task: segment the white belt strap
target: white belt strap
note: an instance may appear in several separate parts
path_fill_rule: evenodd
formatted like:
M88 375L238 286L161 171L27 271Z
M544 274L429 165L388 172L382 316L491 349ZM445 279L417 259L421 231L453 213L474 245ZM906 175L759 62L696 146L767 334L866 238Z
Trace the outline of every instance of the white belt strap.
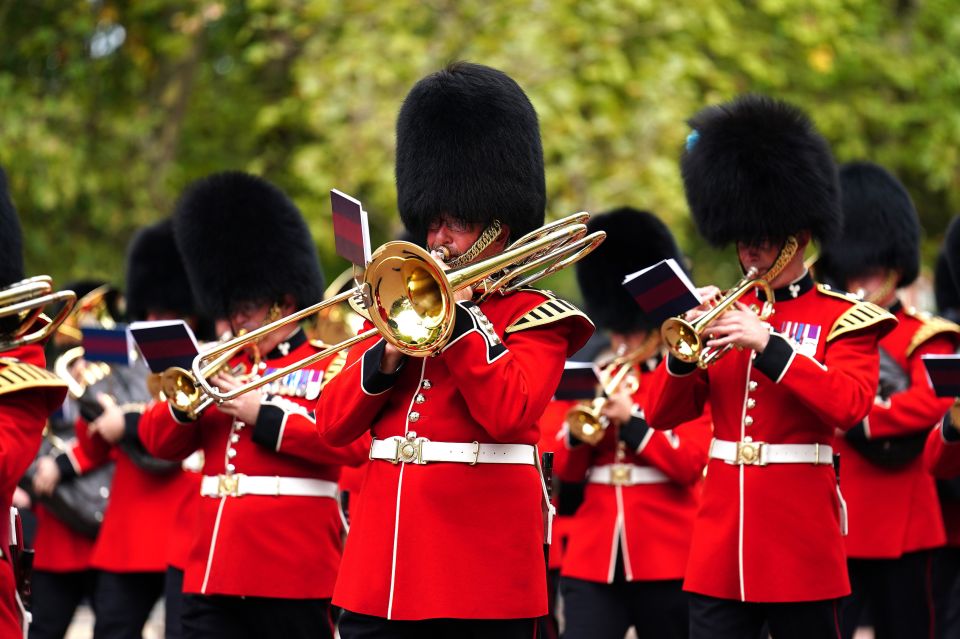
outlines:
M666 483L670 482L670 478L657 468L646 466L639 466L632 464L609 464L611 465L595 466L589 470L588 483L611 485L629 486L633 485Z
M711 443L709 456L713 459L718 459L731 464L764 466L770 464L780 464L784 463L795 464L829 465L833 463L833 451L831 446L817 443L811 444L771 444L748 439L738 442L713 439Z
M270 476L250 476L242 474L203 476L201 483L201 495L207 497L222 497L226 496L239 497L246 495L275 496L302 496L336 498L338 494L338 485L334 482L309 478Z
M465 463L470 465L483 464L511 464L538 465L536 446L517 444L489 444L476 442L462 443L434 442L422 437L417 437L415 432L409 432L406 437L396 436L384 439L374 439L371 444L369 458L373 460L385 460L395 464L402 463L422 465L432 462L442 462Z

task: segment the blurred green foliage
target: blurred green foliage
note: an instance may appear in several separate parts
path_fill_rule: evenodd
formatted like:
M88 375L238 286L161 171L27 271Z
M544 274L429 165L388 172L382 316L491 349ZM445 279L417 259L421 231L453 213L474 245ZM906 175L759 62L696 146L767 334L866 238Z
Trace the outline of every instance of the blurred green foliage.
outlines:
M183 185L214 170L243 169L263 175L284 187L307 216L331 279L345 264L333 253L328 192L333 186L359 197L371 214L375 246L399 232L393 180L394 119L405 93L417 79L458 58L503 68L525 88L540 113L546 158L550 217L629 204L663 215L693 260L696 281L725 284L737 278L731 253L705 249L689 221L677 167L687 117L703 106L752 90L784 98L808 109L842 160L875 159L897 173L913 193L926 230L924 256L930 264L948 219L958 207L960 171L960 11L955 0L550 0L436 0L414 3L385 0L91 0L79 2L5 0L0 6L0 114L0 162L7 168L26 237L29 273L49 272L59 281L91 275L121 283L125 245L135 228L169 214ZM562 274L550 284L576 298L570 274Z

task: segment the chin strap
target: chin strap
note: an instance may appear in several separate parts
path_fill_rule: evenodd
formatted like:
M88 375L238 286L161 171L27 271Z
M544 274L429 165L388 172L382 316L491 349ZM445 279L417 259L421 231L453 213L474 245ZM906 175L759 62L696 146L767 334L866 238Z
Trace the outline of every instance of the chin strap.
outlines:
M463 266L470 263L474 260L499 237L502 227L499 220L494 219L484 230L469 249L446 264L451 268L455 268Z

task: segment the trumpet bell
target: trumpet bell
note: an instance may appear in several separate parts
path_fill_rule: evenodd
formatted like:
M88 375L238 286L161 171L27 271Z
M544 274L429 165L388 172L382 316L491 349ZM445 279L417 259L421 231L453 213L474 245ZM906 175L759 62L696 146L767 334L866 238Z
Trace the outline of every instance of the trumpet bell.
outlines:
M174 408L182 412L191 414L201 394L199 387L194 380L191 372L179 367L171 367L160 374L159 384L160 390Z
M686 363L695 363L699 361L703 345L702 338L693 325L682 318L677 317L666 320L661 326L661 337L668 348L675 357Z
M602 416L600 411L603 404L602 399L587 403L580 403L569 410L566 419L571 435L580 441L592 446L596 445L603 439L608 423Z

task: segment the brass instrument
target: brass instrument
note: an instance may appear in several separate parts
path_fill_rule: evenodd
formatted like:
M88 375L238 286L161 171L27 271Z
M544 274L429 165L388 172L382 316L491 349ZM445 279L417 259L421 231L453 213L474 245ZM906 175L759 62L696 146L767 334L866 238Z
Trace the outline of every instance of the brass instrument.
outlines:
M774 312L774 292L769 282L775 279L795 255L798 248L797 240L791 236L787 240L777 259L764 276L759 278L757 268L751 267L746 274L733 288L723 292L711 302L711 310L690 323L681 317L667 319L661 326L661 335L664 342L675 358L687 363L696 363L700 368L705 369L717 361L731 349L730 345L718 350L706 347L706 329L716 319L749 291L757 287L764 291L765 300L760 308L751 307L762 321L766 321Z
M335 344L356 335L362 328L366 316L361 314L348 301L326 307L316 313L307 330L310 339L318 340L324 344ZM328 300L347 290L352 290L355 277L353 266L342 272L326 289L323 296L323 300Z
M54 361L54 373L67 384L68 390L72 397L79 400L84 394L87 388L106 378L111 372L111 367L105 362L83 362L81 368L77 371L72 371L73 366L84 357L84 348L80 345L67 350Z
M454 328L455 292L468 287L480 287L482 300L496 292L503 294L514 291L574 263L592 251L606 237L604 232L587 233L586 223L590 214L578 213L544 226L521 237L502 253L479 262L448 271L423 248L407 242L390 241L375 250L358 286L229 341L194 359L192 369L194 377L208 395L221 402L263 386L378 334L405 354L417 357L425 357L441 349L449 340ZM273 331L286 328L331 307L347 301L367 312L375 328L332 345L308 357L225 393L212 386L204 361L228 351L233 351Z
M207 408L216 401L196 381L195 373L174 365L159 374L159 390L162 395L175 409L187 414L190 418L195 419ZM204 378L211 377L228 369L227 363L247 345L242 344L234 348L225 350L201 368L198 374ZM252 371L256 371L260 360L259 349L255 349ZM198 356L198 358L210 357L211 351L220 349L216 343L212 348ZM243 372L242 364L239 369L229 369L231 374L239 374ZM247 331L241 330L236 338L244 336ZM222 341L230 341L228 338Z
M76 301L75 292L67 290L54 292L51 277L44 275L22 280L0 290L0 352L45 340L69 315ZM61 307L53 319L47 324L28 333L45 308L52 303L63 303Z
M660 345L659 336L655 332L645 344L629 353L618 355L600 369L599 376L601 384L597 397L592 400L580 402L569 410L565 420L572 436L588 445L597 445L603 438L609 421L601 414L609 397L623 387L632 395L639 389L640 380L632 371L637 363L648 359L656 353Z

